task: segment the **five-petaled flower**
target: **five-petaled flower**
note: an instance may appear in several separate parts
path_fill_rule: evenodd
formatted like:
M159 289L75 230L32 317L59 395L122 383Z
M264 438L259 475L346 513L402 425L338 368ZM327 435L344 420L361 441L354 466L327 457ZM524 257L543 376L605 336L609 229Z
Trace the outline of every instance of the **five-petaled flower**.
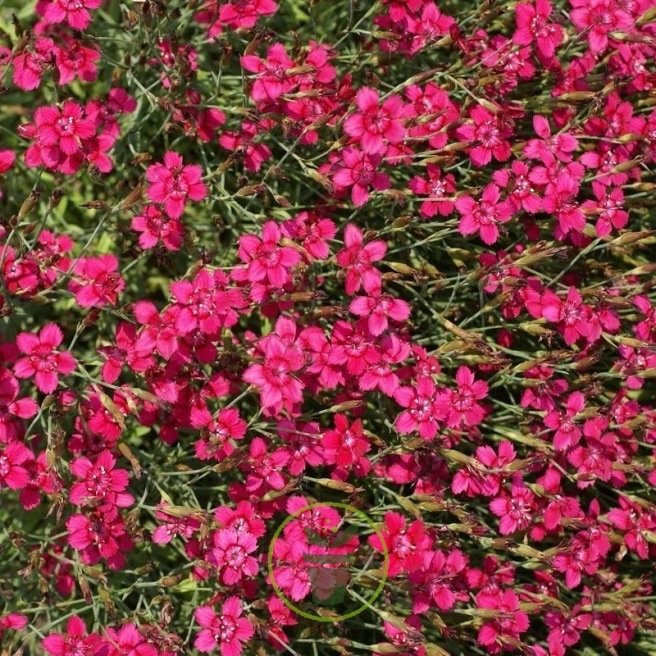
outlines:
M63 340L63 334L60 328L55 324L48 324L41 329L38 334L22 332L16 338L17 347L22 355L14 365L14 375L19 378L34 378L37 388L44 393L52 393L57 387L60 375L66 375L72 373L78 364L72 353L57 350Z
M146 174L146 179L148 183L147 196L152 202L161 204L168 217L172 219L179 219L184 212L187 200L202 201L207 195L207 189L202 180L202 168L198 165L184 165L182 155L169 150L164 156L164 164L157 163L148 167Z

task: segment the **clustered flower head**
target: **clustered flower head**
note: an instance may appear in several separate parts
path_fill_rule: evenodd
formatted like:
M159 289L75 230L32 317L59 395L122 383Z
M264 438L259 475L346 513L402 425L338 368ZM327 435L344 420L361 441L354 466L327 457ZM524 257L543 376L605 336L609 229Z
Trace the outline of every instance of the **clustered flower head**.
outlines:
M94 0L39 0L29 9L0 6L0 66L8 101L0 112L0 515L6 539L0 541L0 652L58 656L175 656L194 653L246 656L265 653L430 656L459 653L555 656L652 652L656 621L652 562L656 556L656 403L656 307L652 194L656 186L656 12L653 0L522 0L516 3L465 3L448 0L385 0L367 7L323 0L307 5L269 0L217 0L117 3Z

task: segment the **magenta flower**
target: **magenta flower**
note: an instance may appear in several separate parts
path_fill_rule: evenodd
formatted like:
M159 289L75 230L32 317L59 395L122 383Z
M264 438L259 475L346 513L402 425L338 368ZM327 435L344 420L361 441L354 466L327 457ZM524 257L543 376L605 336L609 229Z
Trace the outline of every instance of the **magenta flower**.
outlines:
M57 24L65 22L73 29L82 31L86 29L91 22L91 15L89 10L100 8L103 0L50 0L43 8L42 16L45 22L51 24Z
M410 307L406 301L396 298L391 295L381 293L380 289L376 287L366 296L355 296L349 306L350 312L360 317L366 318L369 331L375 336L380 335L388 329L388 319L401 323L407 321L410 315Z
M63 334L60 328L54 324L48 324L39 331L38 335L23 332L16 337L16 345L23 356L14 364L14 375L19 378L30 378L34 377L37 388L44 393L49 394L55 390L59 381L59 375L66 375L72 373L78 364L72 353L58 351L57 348L63 340Z
M492 114L482 106L478 105L470 111L471 122L464 124L457 128L456 134L459 140L469 144L468 153L474 166L481 167L487 165L494 159L498 161L507 161L511 155L510 143L506 140L512 135L512 131L504 120L502 114Z
M144 637L136 625L132 624L126 624L118 630L111 628L107 629L107 636L111 645L107 656L160 656L161 652Z
M283 45L276 43L269 47L266 58L263 59L255 55L245 55L241 57L240 61L243 68L248 71L257 74L251 92L252 99L257 103L270 103L276 101L284 94L290 91L294 85L293 80L287 71L294 67L294 62L288 55Z
M431 218L438 214L443 217L445 217L452 213L454 208L454 203L451 197L456 192L455 177L451 174L444 175L438 166L431 164L427 164L427 178L417 176L410 180L408 187L416 194L428 197L422 200L420 212L424 217Z
M456 209L461 215L459 230L462 235L471 235L479 232L482 241L489 245L496 243L499 237L499 225L510 220L512 216L512 206L506 201L500 201L500 189L494 184L488 184L484 189L479 202L466 195L459 197L455 204Z
M0 443L5 443L18 437L20 433L20 424L19 419L25 419L30 418L37 414L39 407L36 401L28 397L19 398L19 383L9 370L0 367Z
M42 642L43 646L47 653L53 656L96 656L100 649L104 644L100 636L95 633L87 634L86 627L83 620L77 616L73 616L68 621L65 634L54 633L45 637Z
M207 196L207 189L202 180L202 168L198 165L184 165L182 156L172 151L168 151L164 156L164 164L159 163L149 166L146 172L146 179L149 184L147 191L148 198L153 202L161 204L166 214L172 219L179 219L184 212L185 206L188 200L201 201Z
M303 383L295 377L294 373L300 370L304 363L304 358L297 348L287 344L276 335L271 335L265 340L261 341L264 360L261 364L253 364L243 373L243 380L259 389L262 405L266 408L276 412L283 408L291 409L294 404L302 400Z
M243 617L241 603L238 597L232 595L223 604L219 615L212 607L206 606L199 607L195 612L195 618L201 629L194 642L194 646L200 651L205 653L213 651L218 647L222 656L240 656L242 649L242 643L248 642L254 634L254 629L249 620Z
M573 24L587 35L590 52L596 55L603 53L608 47L608 37L613 32L629 31L633 26L634 20L629 13L622 8L622 3L612 0L569 0L573 8L570 13L570 18Z
M279 226L273 221L267 221L262 228L262 239L252 234L241 235L239 242L239 256L242 261L247 263L245 278L252 282L266 282L274 288L282 288L291 279L291 269L301 261L301 255L293 248L281 245L282 234Z
M78 169L84 157L84 146L83 141L92 138L96 133L96 127L92 119L85 115L83 107L74 101L68 100L63 103L61 110L56 106L48 106L40 107L34 112L34 126L28 126L28 136L33 136L35 141L30 145L25 153L25 160L28 167L36 167L42 165L52 169L58 169L65 173L71 173Z
M156 205L147 205L141 213L132 219L131 228L139 234L138 243L143 250L155 248L160 242L166 250L175 251L180 249L184 240L184 227L180 220L170 218L164 215Z
M254 27L260 17L270 16L276 13L278 6L274 0L234 0L220 6L219 13L219 18L220 22L233 29L250 29Z
M373 240L364 245L364 236L361 230L353 224L348 224L344 231L344 248L336 254L336 260L339 265L346 269L346 281L345 288L347 294L352 295L364 286L367 290L381 285L381 276L379 271L373 267L373 263L383 259L387 251L387 244L381 240Z
M74 293L77 303L82 307L100 307L117 304L120 293L125 287L125 282L118 271L119 265L118 259L112 253L95 257L79 258L76 263L74 270L76 277L69 285L69 290Z
M127 470L121 469L115 469L116 459L108 450L100 452L94 463L85 457L78 458L70 465L71 472L79 481L73 484L70 489L69 499L71 503L80 506L99 501L121 508L128 507L134 503L134 497L125 491L129 483L129 475Z
M389 189L390 181L387 175L378 171L381 160L381 155L372 155L349 146L340 152L341 161L334 165L333 182L338 191L351 189L351 200L355 206L363 206L369 198L370 188L377 190Z
M524 149L524 155L529 158L537 160L547 165L552 164L557 160L564 162L570 162L572 159L572 154L578 147L578 140L567 132L562 132L552 136L548 120L544 117L539 115L533 115L533 126L535 133L540 139L530 139Z
M34 459L33 453L20 442L12 442L4 446L4 449L0 450L0 489L3 485L15 490L24 488L30 483L31 477L29 472L23 465Z
M363 86L356 94L356 104L358 111L347 118L344 124L344 129L347 134L357 141L364 152L370 154L384 154L387 149L387 143L396 144L402 142L405 136L404 119L405 110L402 99L395 95L389 96L379 107L379 96L376 90Z
M521 46L528 46L535 43L538 53L546 59L551 59L557 47L562 43L564 36L562 27L556 23L550 22L552 7L550 0L535 0L534 4L530 2L522 2L516 6L516 30L513 36L514 43Z
M224 584L229 586L238 584L243 578L255 576L259 569L257 560L251 554L257 550L257 540L252 534L245 532L238 532L233 529L221 529L214 534L214 547L210 552L209 562L221 571L220 579Z

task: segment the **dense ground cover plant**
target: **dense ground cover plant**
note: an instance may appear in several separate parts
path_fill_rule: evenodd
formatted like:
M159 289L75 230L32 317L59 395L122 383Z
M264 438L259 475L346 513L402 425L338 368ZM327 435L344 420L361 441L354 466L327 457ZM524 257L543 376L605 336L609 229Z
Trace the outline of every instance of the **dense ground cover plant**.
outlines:
M656 492L656 323L654 202L656 154L656 3L652 0L535 0L527 1L339 0L4 0L0 13L0 655L169 656L185 653L442 656L448 654L651 654L656 648ZM326 548L349 513L355 529L329 547L348 567L340 570ZM380 595L355 617L339 619L351 606L381 585Z

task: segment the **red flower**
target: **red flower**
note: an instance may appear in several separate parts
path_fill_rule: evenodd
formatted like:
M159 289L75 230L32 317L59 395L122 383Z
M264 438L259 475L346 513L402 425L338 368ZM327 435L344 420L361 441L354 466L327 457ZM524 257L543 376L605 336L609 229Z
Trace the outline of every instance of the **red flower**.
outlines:
M39 331L38 335L30 333L20 333L16 340L17 347L23 355L14 365L14 375L19 378L30 378L34 377L37 388L44 393L49 394L55 390L59 381L59 375L67 375L74 371L77 365L76 359L68 352L63 352L56 350L63 340L63 333L56 324L48 324Z

